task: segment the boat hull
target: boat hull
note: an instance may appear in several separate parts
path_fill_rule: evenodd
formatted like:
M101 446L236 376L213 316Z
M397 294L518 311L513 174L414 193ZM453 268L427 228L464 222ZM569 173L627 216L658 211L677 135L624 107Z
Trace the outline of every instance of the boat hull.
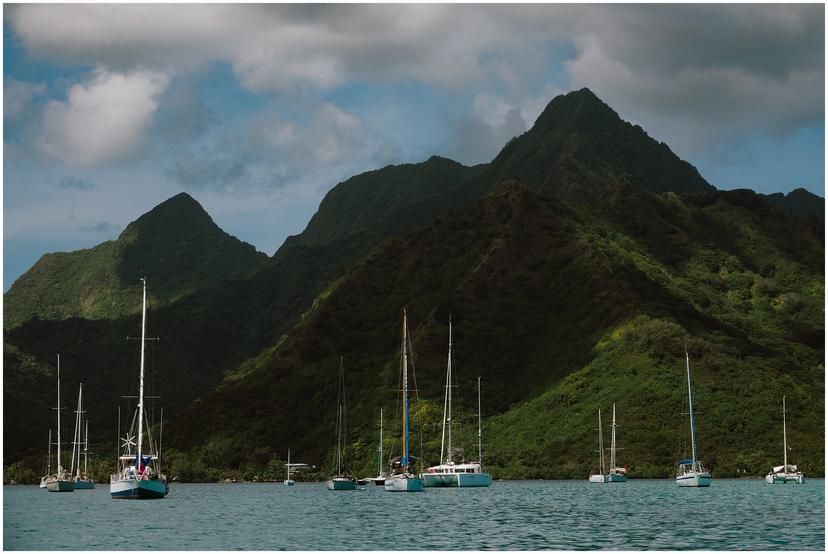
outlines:
M768 484L804 484L804 475L787 475L771 474L767 475L765 479Z
M610 474L606 477L608 477L608 481L606 482L625 482L627 481L627 477L625 475L621 474Z
M676 477L676 482L678 486L685 487L709 487L711 483L711 478L709 474L704 473L700 474L687 474Z
M491 485L492 481L491 475L487 473L453 473L435 474L423 473L421 476L425 488L446 488L457 487L461 488L482 487L487 487Z
M46 477L43 477L40 482L39 487L40 488L46 489L47 488L47 484Z
M356 490L357 484L355 479L340 478L336 478L327 481L326 484L328 490L344 491L347 490Z
M381 486L383 486L385 483L386 479L384 478L374 478L373 481L374 485Z
M67 479L53 479L46 482L46 487L49 492L73 492L75 489L75 485L74 481Z
M289 479L284 481L284 485L287 486L293 486L295 485L295 481Z
M589 482L592 483L606 483L610 481L609 476L610 475L594 474L589 476Z
M88 490L95 489L95 482L90 480L82 479L75 479L75 490Z
M113 499L160 499L165 497L169 491L167 481L147 479L142 480L130 479L123 480L119 479L111 481L110 486L110 494Z
M386 492L419 492L425 489L423 481L420 477L412 476L408 476L406 477L394 477L386 479L384 486Z

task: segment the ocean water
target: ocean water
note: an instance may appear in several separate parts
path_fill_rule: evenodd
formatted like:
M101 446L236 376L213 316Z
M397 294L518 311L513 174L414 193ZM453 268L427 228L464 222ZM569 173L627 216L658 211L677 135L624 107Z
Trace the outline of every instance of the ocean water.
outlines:
M762 480L715 480L709 489L678 488L672 480L634 480L619 484L592 484L584 481L547 481L495 482L489 489L429 489L421 493L389 493L371 483L358 491L328 491L323 483L298 483L294 488L279 484L170 484L170 495L164 500L111 500L107 484L90 491L50 493L35 486L5 486L3 496L3 547L8 550L102 549L223 550L434 550L675 549L823 550L825 543L824 480L810 479L803 485L768 485Z

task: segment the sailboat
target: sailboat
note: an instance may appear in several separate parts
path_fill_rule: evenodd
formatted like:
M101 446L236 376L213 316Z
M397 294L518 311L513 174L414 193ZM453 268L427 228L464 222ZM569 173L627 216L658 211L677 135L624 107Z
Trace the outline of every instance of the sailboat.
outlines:
M411 459L409 453L409 424L408 401L408 353L407 344L408 340L407 317L405 310L403 310L403 322L401 355L402 387L402 453L396 464L396 472L386 478L384 485L385 491L394 492L416 492L425 490L423 480L411 471Z
M598 446L599 460L598 473L591 473L589 477L589 482L594 483L605 483L610 481L609 476L605 471L603 441L601 415L600 408L598 411L598 438L599 436Z
M774 467L767 475L765 479L768 484L804 484L805 479L803 473L799 471L796 465L788 464L787 455L788 448L787 446L786 423L786 399L783 395L783 465Z
M146 329L147 279L142 277L142 319L140 357L139 387L137 401L137 412L125 439L121 438L123 444L119 446L118 472L110 476L110 493L112 498L121 499L151 499L164 498L169 492L166 476L160 471L159 450L153 446L151 436L148 431L149 446L145 445L144 436L145 413L144 406L144 375L145 357ZM137 421L137 435L131 435Z
M386 478L385 472L383 470L383 410L380 408L380 428L378 452L378 468L377 477L369 478L366 480L372 482L376 485L384 485Z
M613 411L611 437L610 460L610 468L608 476L608 482L624 482L627 480L626 467L617 467L616 464L616 407L614 402L613 405Z
M346 419L344 377L344 369L342 356L340 362L338 388L337 438L336 450L337 464L336 474L326 482L328 490L356 490L357 486L357 479L347 474L343 457L343 430L347 429L346 424Z
M82 404L82 382L79 388L78 406L76 412L76 418L73 445L72 462L70 467L70 471L73 475L76 490L86 490L95 488L95 484L93 480L88 477L88 438L84 442L84 425L86 428L86 433L88 433L88 421L84 422ZM82 455L84 458L84 469L81 473L81 461ZM82 454L82 445L85 445Z
M480 378L478 378L478 417L479 459L478 463L456 463L453 457L455 451L452 442L452 390L454 386L452 382L452 323L449 317L449 339L446 386L441 442L441 451L440 464L428 468L427 472L421 475L425 487L487 487L491 485L491 476L482 470L481 420L480 415Z
M60 453L61 439L61 425L60 380L60 356L58 353L57 360L57 430L56 459L57 469L55 474L50 474L46 480L46 487L49 492L70 492L74 491L75 485L70 473L61 465Z
M41 479L39 487L44 489L47 488L47 480L51 472L51 455L52 435L52 431L50 428L49 433L48 451L47 458L47 471L45 475Z
M693 404L692 399L692 390L690 374L689 357L685 344L686 366L688 389L689 411L692 452L692 458L688 459L683 459L678 462L678 469L676 478L676 482L679 486L692 487L710 487L711 479L710 474L704 467L697 455Z
M305 469L309 467L307 463L297 463L295 462L291 463L290 458L290 449L288 449L287 462L285 465L286 469L286 478L284 481L284 486L294 486L295 482L292 477L295 472L301 469Z

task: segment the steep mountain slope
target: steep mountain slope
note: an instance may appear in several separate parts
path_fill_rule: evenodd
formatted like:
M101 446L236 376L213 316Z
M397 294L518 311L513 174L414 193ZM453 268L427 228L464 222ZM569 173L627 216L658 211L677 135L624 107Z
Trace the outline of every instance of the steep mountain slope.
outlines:
M288 239L268 264L267 268L248 278L219 283L186 296L169 305L157 306L150 313L150 333L165 339L153 346L163 375L158 384L168 418L193 399L213 389L225 373L279 339L330 281L373 248L380 240L425 223L448 208L444 203L424 201L438 191L458 186L480 170L435 157L423 163L389 167L351 178L331 189L306 233ZM126 336L136 336L140 324L136 316L109 320L30 320L15 328L5 330L5 374L4 385L5 413L11 415L28 406L36 405L31 422L8 417L4 437L6 453L12 458L41 449L40 440L29 432L32 427L48 429L53 401L55 352L62 352L65 384L83 381L90 404L100 407L90 413L93 436L109 437L118 395L131 394L129 384L136 374L135 345L122 340ZM164 244L172 236L164 232L165 226L144 224L162 205L140 219L142 229L155 230L154 243ZM140 306L140 296L135 279L118 289L126 304ZM151 296L171 276L148 271ZM399 191L408 197L386 196L386 189ZM388 201L369 202L365 198L385 195ZM353 219L363 223L356 227L347 227Z
M593 202L615 182L629 182L645 191L686 193L713 190L692 165L676 156L666 144L653 139L640 127L622 120L617 113L586 88L553 98L530 130L508 142L482 175L473 184L482 191L490 190L506 179L513 177L536 191L571 201Z
M79 317L90 319L108 319L139 312L141 299L132 294L131 287L143 275L151 275L153 280L152 299L155 306L167 304L198 290L210 287L224 280L237 279L251 276L268 265L268 256L222 231L198 203L186 193L179 193L128 225L116 241L108 241L89 249L65 253L46 254L28 271L16 280L4 296L5 326L17 325L31 318L56 319Z
M461 406L473 410L473 378L483 376L485 413L503 413L486 424L491 466L501 476L576 477L588 471L593 452L595 407L616 400L628 414L629 458L642 474L663 475L669 471L681 433L682 388L682 342L686 339L697 366L698 393L708 411L703 421L708 459L719 471L734 474L733 454L745 454L748 471L761 473L774 458L776 402L783 392L797 399L799 449L812 472L820 468L822 431L821 263L823 247L819 233L801 228L753 197L752 202L738 194L714 193L686 204L672 194L655 195L627 186L612 187L594 210L578 210L512 183L467 210L440 217L432 226L386 242L329 288L290 334L227 377L222 386L187 409L170 428L176 448L193 449L187 456L172 456L173 470L191 478L210 475L212 470L240 470L290 446L306 458L323 465L330 451L334 417L332 406L338 357L344 355L348 383L353 463L371 471L376 415L381 407L393 415L396 398L400 308L407 305L412 325L426 460L433 461L440 441L437 430L444 375L448 313L453 319ZM669 236L680 254L668 253L654 236ZM722 233L733 238L723 250ZM215 453L234 452L228 459Z

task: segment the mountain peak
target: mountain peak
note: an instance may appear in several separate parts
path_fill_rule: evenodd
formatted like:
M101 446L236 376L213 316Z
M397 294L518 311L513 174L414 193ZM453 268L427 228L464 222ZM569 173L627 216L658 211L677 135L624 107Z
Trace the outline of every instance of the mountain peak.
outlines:
M184 191L162 202L129 224L118 239L126 239L141 230L154 234L168 232L180 232L183 228L192 231L219 230L210 216L194 198Z

